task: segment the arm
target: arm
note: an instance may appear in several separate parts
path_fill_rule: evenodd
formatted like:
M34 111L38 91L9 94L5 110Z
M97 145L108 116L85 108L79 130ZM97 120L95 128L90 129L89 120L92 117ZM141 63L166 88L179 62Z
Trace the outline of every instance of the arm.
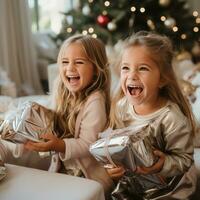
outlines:
M167 120L162 123L165 124L166 128L164 135L164 140L166 141L165 152L165 161L162 170L161 169L160 173L162 176L169 177L177 175L186 172L192 164L193 162L193 140L190 126L188 121L185 117L181 119L181 118L174 119L169 116L168 117L172 119L171 120ZM170 123L166 122L168 121L172 121Z
M29 150L33 151L42 152L52 151L61 152L65 152L65 145L64 141L51 133L40 134L40 138L44 140L46 142L37 142L29 141L24 144L24 147Z
M179 174L184 173L189 169L192 164L193 160L193 140L191 130L191 128L187 119L180 111L177 107L173 105L170 109L165 115L165 116L155 121L152 125L156 127L160 127L157 132L156 130L153 137L157 137L160 141L159 144L163 146L161 148L163 152L157 150L153 153L158 157L158 161L154 165L150 167L137 167L136 173L145 174L159 173L162 176L166 177L170 177L175 176Z
M47 141L45 142L35 142L29 141L25 144L25 148L29 150L41 152L48 151L55 151L60 153L61 160L68 160L68 159L81 157L89 155L89 145L95 141L97 140L98 133L102 131L105 126L107 118L105 108L105 102L102 96L98 95L94 95L89 98L84 107L83 114L81 122L79 129L80 133L78 138L70 138L62 139L58 138L52 134L51 133L41 134L40 137L41 138Z

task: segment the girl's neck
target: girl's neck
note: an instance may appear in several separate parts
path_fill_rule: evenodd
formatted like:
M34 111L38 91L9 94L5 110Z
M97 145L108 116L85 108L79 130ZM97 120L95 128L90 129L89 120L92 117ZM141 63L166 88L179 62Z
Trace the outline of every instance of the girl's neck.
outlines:
M148 104L144 106L143 105L141 106L137 106L137 107L136 109L133 105L133 108L136 114L141 115L147 115L155 112L165 106L167 102L167 100L161 97L160 96L154 104Z

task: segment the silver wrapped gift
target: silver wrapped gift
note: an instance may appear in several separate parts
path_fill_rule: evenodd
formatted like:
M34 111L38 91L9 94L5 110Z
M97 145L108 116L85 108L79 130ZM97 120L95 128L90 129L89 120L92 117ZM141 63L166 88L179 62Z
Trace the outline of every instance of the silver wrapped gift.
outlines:
M151 140L149 136L149 132L151 131L151 127L147 125L141 125L137 126L131 126L121 129L113 130L109 129L102 133L101 136L102 138L97 141L90 146L90 152L96 159L104 164L110 163L113 165L123 164L126 168L134 171L136 168L136 166L143 166L148 167L152 165L155 161L155 157L153 153L153 147L151 143Z
M17 110L10 115L6 116L4 121L3 122L0 127L0 130L1 138L16 143L24 143L28 140L33 140L31 141L39 142L40 141L39 136L40 134L45 133L52 133L53 131L53 126L54 114L52 110L48 109L41 105L37 103L33 102L27 102L23 104L17 109Z
M165 187L166 185L162 178L155 174L144 175L140 175L134 174L137 166L141 166L150 167L155 163L157 159L153 153L154 147L158 148L158 143L159 138L152 137L154 130L150 125L147 124L143 125L137 125L131 126L121 129L114 130L108 129L104 132L100 134L102 138L98 140L90 146L90 151L92 155L96 158L96 160L107 166L110 164L115 166L119 165L123 165L127 171L131 173L130 180L134 179L136 186L142 186L140 191L144 192L148 191L152 189L155 190Z

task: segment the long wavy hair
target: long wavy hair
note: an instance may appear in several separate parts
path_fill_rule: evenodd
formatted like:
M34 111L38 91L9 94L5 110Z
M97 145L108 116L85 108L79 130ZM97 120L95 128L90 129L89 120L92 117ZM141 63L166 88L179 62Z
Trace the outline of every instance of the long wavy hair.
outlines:
M81 44L89 60L93 65L95 71L92 83L85 88L77 94L72 94L64 84L59 76L54 87L55 95L54 93L55 99L55 108L56 112L55 119L55 129L57 133L60 137L73 137L75 132L75 124L77 116L80 110L87 99L91 94L97 91L101 92L105 98L105 101L107 116L109 116L110 106L110 72L108 64L108 61L106 53L104 44L98 39L92 37L88 35L84 36L85 35L75 35L65 40L59 52L57 62L59 67L63 66L62 65L62 60L65 55L66 50L70 44L77 42Z
M152 32L141 31L136 33L129 38L124 42L123 51L130 47L139 46L143 46L147 48L152 55L154 59L159 67L161 78L165 84L161 89L160 87L159 95L177 104L185 116L189 119L192 128L193 134L195 129L194 122L194 118L191 112L188 102L182 93L175 75L172 64L174 55L173 50L172 44L169 38ZM117 109L117 105L120 99L124 98L124 94L120 86L119 89L113 98L112 101L110 116L110 126L114 128L115 127L120 127L124 125L122 121L119 116L119 110ZM121 61L123 52L122 51L116 66L120 70ZM124 109L123 112L127 112Z

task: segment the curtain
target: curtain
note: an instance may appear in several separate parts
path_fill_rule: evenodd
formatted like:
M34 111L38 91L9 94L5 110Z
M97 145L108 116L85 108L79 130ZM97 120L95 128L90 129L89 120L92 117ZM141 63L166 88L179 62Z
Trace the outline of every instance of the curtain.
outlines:
M36 60L36 54L32 36L31 29L31 25L30 14L28 4L28 0L0 0L0 66L5 70L6 70L11 80L15 82L19 95L42 94L42 89L39 78L39 74L37 69Z

